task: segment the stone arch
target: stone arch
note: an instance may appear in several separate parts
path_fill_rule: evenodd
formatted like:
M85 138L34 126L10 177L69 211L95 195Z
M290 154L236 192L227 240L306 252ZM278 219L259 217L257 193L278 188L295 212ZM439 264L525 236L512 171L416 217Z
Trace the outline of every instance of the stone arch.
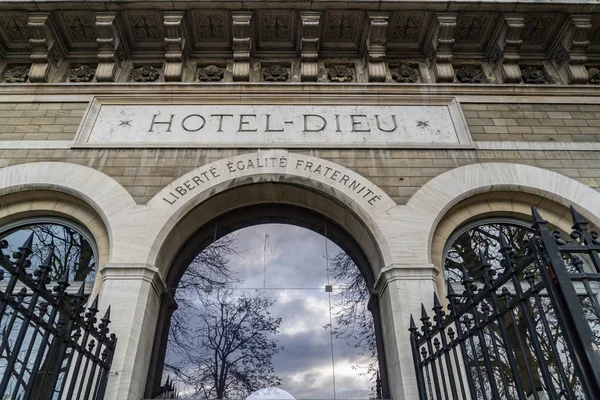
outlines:
M325 215L348 230L359 241L365 239L371 243L365 251L366 255L378 260L374 265L385 265L390 253L377 221L377 215L397 205L387 194L360 175L346 168L323 159L276 150L272 151L261 151L228 158L208 164L186 174L156 194L148 203L148 207L165 216L165 222L156 236L146 263L157 267L162 277L165 277L171 262L182 243L209 218L242 206L272 202L282 202L307 208ZM228 193L226 201L215 201L216 195ZM317 166L321 167L320 172L313 172ZM248 167L248 160L255 165Z
M527 220L530 213L530 205L535 205L543 216L553 225L566 230L569 228L569 205L573 205L593 224L597 226L600 221L600 193L577 181L552 171L525 165L501 163L488 163L471 165L454 169L435 178L425 185L410 199L408 206L419 210L425 217L426 227L422 232L428 236L421 238L422 243L427 243L427 260L440 270L443 249L450 234L459 226L475 219L493 215L500 216L510 216ZM437 283L441 294L445 291L442 274L439 273Z
M198 247L191 250L188 245L192 237L196 238L199 231L205 232L208 225L216 218L237 213L245 208L279 205L300 209L325 217L348 234L357 244L366 264L371 268L367 278L373 288L376 277L389 261L390 253L377 216L397 206L383 191L361 176L346 168L331 162L313 157L277 150L256 152L228 158L205 165L179 178L162 190L149 201L147 206L165 219L164 223L155 238L145 264L155 266L168 288L173 282L172 267L176 264L183 264ZM164 306L170 300L164 296L160 308L155 340L166 340L169 312ZM146 390L151 390L160 372L157 368L151 367ZM152 366L161 365L161 355L154 351ZM288 221L297 219L297 215L278 215ZM273 162L269 165L248 167L249 159L255 164ZM379 315L378 304L373 304L375 314ZM165 343L152 345L156 349ZM260 212L252 217L262 218ZM317 166L321 166L321 172L316 172ZM313 168L305 168L308 163ZM234 227L236 222L229 221Z
M31 217L54 216L79 223L91 232L98 250L98 272L103 265L108 263L111 252L112 239L114 235L113 222L117 219L116 214L123 210L136 204L126 190L110 177L94 169L74 164L58 162L42 162L17 165L0 169L0 225ZM94 293L99 291L102 279L98 273L94 286Z
M21 164L0 169L0 195L6 195L21 192L25 192L24 197L35 197L35 192L39 191L63 193L84 203L96 212L106 228L110 240L112 239L114 221L117 215L125 209L135 206L135 202L129 193L116 181L103 173L91 168L75 164L59 162L42 162Z

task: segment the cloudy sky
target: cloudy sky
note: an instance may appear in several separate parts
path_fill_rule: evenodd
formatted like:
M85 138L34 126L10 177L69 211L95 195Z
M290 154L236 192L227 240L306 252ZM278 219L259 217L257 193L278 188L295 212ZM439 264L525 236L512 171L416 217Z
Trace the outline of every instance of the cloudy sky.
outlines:
M269 224L246 228L236 232L239 255L229 256L230 269L236 272L241 281L235 288L234 295L262 293L277 301L270 309L271 316L283 318L276 339L283 350L273 357L274 374L282 379L280 387L299 399L370 398L372 385L365 373L371 358L359 354L360 350L355 348L351 339L333 339L328 324L335 321L335 293L343 288L334 284L332 296L324 290L326 285L336 283L328 280L326 253L330 259L341 251L335 244L322 236L306 229L289 225ZM172 352L168 350L167 359L174 360Z

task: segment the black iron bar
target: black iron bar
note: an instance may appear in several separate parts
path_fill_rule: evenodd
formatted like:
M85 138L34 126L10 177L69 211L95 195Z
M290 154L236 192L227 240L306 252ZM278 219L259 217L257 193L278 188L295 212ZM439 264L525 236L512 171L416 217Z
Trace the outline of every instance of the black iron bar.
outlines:
M95 339L91 339L89 344L88 345L88 349L90 353L90 354L86 359L84 365L83 371L80 375L80 382L79 387L77 391L78 395L77 397L79 400L79 395L81 395L83 391L84 383L86 382L86 378L88 378L88 369L90 361L92 354L91 355L93 349L96 344L94 340ZM88 381L88 387L90 384L89 379ZM85 397L84 400L86 400Z
M97 365L101 362L100 355L101 351L103 347L103 341L98 341L95 352L93 356L94 361L92 364L89 375L89 380L82 400L88 400L91 393L92 388L94 385L94 378L96 375L96 369Z
M22 363L22 367L17 377L17 382L21 382L24 377L34 345L35 345L40 325L36 324L33 332L29 341L29 344L24 359L20 362ZM42 303L39 308L40 308L40 316L43 320L43 316L46 314L47 308L47 303ZM19 391L19 386L25 386L18 383L18 385L13 392L11 400L16 400L16 397Z
M9 344L9 340L13 331L13 327L16 320L19 315L17 311L18 305L22 304L27 292L26 288L22 288L17 295L16 307L14 307L14 311L11 316L10 320L5 331L6 331L1 345L0 346L0 354L4 354L4 352L11 353L7 360L5 371L0 382L0 398L4 397L14 370L14 366L17 360L22 340L19 335L14 344L12 350L8 348ZM21 326L22 329L24 323Z
M417 344L417 340L418 330L415 323L412 314L410 317L410 329L409 327L411 347L413 356L414 367L417 379L417 383L419 395L419 400L426 400L425 391L425 385L423 377L423 372L420 364L419 358L420 356Z
M448 386L446 383L446 375L444 370L444 366L441 355L443 354L443 350L440 349L441 343L436 336L433 341L433 344L435 348L435 352L432 356L432 363L438 362L439 374L441 381L444 394L444 399L449 399L448 392ZM450 374L450 371L447 372Z
M477 303L473 302L473 296L475 292L473 281L466 268L463 267L463 285L465 288L465 294L468 303L472 305L472 312L474 325L479 341L481 347L484 364L490 385L491 394L493 399L499 399L500 397L494 376L491 360L487 347L485 343L485 338L483 330L483 324L480 323L477 307Z
M527 360L525 346L527 345L522 343L525 338L523 338L518 334L515 335L520 352L527 377L529 381L533 396L537 400L539 400L539 395L536 390L536 383L531 370L531 366L529 365L529 361ZM513 298L505 286L502 291L502 295L506 304L508 314L510 318L512 326L514 326L516 331L518 325L517 320L513 312L514 308L517 304L512 304L518 302L513 300Z
M547 310L544 310L541 303L541 299L539 293L544 286L542 282L541 282L536 285L534 281L534 274L529 271L524 277L529 284L532 292L532 296L538 310L542 324L548 338L548 342L557 361L555 367L558 371L562 383L561 388L567 391L569 398L574 399L576 398L571 388L565 371L562 364L558 350L552 336L552 331L546 316Z
M422 315L420 320L422 321L423 325L422 332L423 330L423 337L426 342L428 352L432 357L434 352L433 349L431 335L431 323L429 322L430 318L427 314L426 310L423 304L421 306L421 311ZM433 382L437 399L441 399L441 390L439 382L437 378L437 369L434 361L432 361L430 365L431 366L432 374L434 378Z
M50 338L51 332L50 326L51 327L55 326L56 317L59 315L59 308L57 305L53 305L48 321L47 325L45 325L45 331L39 347L41 351L38 350L34 364L32 367L32 374L37 374L38 372ZM57 286L55 288L56 295L55 299L59 302L65 301L64 300L66 289L70 286L68 282L68 268L67 268L61 279L57 282ZM33 388L34 380L32 379L29 383L26 389L24 398L28 399ZM60 333L61 328L58 324L56 327ZM56 348L55 346L51 355L53 355Z
M451 358L449 353L450 349L449 349L446 337L446 331L443 326L444 316L445 314L441 305L437 295L434 291L434 305L433 309L434 313L434 319L436 323L436 329L438 330L441 341L442 346L442 350L444 357L447 371L449 378L450 384L450 388L453 398L459 400L456 384L452 376L453 371Z
M30 329L30 321L35 314L35 310L37 307L37 301L40 295L40 290L44 287L47 282L49 272L53 263L53 247L47 257L35 272L37 279L37 283L33 290L33 292L29 301L29 306L23 317L23 319L15 341L13 347L11 355L7 363L7 368L9 371L13 371L22 345L26 334ZM0 397L4 395L10 379L11 374L4 374L0 382ZM3 352L5 343L4 341L0 350L0 355ZM17 315L16 309L13 315ZM10 337L10 334L5 337Z
M484 400L488 398L487 394L485 390L485 386L481 370L479 366L479 358L476 349L474 338L475 335L471 334L471 330L470 325L472 320L465 314L461 322L466 327L466 337L468 338L473 358L474 366L476 370L477 378L479 382L481 392L483 396Z
M450 340L448 345L452 352L454 364L455 364L456 368L455 368L457 376L459 382L459 386L461 391L462 399L468 398L465 388L462 374L461 369L461 365L459 361L457 346L456 339L455 340L456 335L455 331L450 326L448 329L448 336Z
M533 225L542 240L532 240L532 246L539 255L537 261L550 298L559 316L558 320L567 339L566 342L571 351L572 358L576 369L587 397L594 398L600 391L600 360L593 334L586 319L572 282L562 259L560 251L553 235L547 227L547 222L539 214L536 209L532 206ZM577 222L573 227L578 227Z
M469 366L467 350L462 328L460 325L460 319L456 313L456 305L459 301L460 296L455 293L450 282L447 287L449 304L450 316L447 320L453 320L455 323L456 331L463 360L463 364L471 396L472 397L476 397L476 391L474 381Z
M530 340L537 359L537 363L544 381L550 393L547 393L551 399L557 399L558 396L554 388L552 378L547 365L539 340L535 322L534 322L529 309L527 299L522 289L520 280L516 274L512 274L513 285L516 293L516 299L518 299L518 304L522 314L525 319L525 328L530 332Z
M64 333L64 338L59 345L58 358L62 364L63 360L69 347L73 349L69 354L67 365L70 365L74 353L79 341L81 328L78 326L72 338L71 333L75 324L75 321L80 321L79 317L81 313L84 296L84 291L85 283L82 283L76 295L71 300L70 308L73 316L75 317L68 320L67 327ZM55 389L59 378L61 365L57 366L57 371L54 375L51 382L51 387ZM59 394L62 394L68 373L65 373L65 377L62 382ZM62 333L63 332L59 332L59 339Z

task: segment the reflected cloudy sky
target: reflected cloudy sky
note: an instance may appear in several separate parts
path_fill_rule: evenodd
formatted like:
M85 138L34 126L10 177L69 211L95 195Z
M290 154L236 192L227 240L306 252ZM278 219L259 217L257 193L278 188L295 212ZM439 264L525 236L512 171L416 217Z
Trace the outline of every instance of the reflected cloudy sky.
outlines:
M283 349L273 357L274 374L282 379L280 387L298 399L361 398L366 399L371 397L371 383L366 373L370 359L369 355L361 355L350 340L332 337L328 324L335 321L336 308L334 295L343 289L343 285L334 284L331 299L324 287L329 283L326 256L332 258L341 251L335 244L322 236L306 229L289 225L269 224L246 228L236 232L239 255L229 255L230 269L238 274L241 282L235 285L234 295L263 293L277 301L270 309L271 316L283 318L276 339ZM167 363L176 361L177 357L167 349ZM185 387L179 384L179 390L185 392Z

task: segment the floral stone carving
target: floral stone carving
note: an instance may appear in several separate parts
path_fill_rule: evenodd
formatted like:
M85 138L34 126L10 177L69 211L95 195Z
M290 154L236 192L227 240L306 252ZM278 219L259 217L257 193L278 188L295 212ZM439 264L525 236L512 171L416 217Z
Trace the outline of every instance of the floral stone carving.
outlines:
M144 66L135 69L131 72L130 80L136 82L152 82L156 81L159 77L159 73L158 69L150 65L142 65Z
M528 66L530 67L525 67L521 69L523 82L530 84L543 84L548 83L548 78L544 71L542 66Z
M406 64L402 63L398 67L391 69L390 73L393 79L398 82L403 83L413 83L417 82L419 74L417 69L413 68Z
M328 73L328 77L330 81L335 82L351 82L353 79L353 70L345 65L335 65L329 69Z
M600 84L600 69L596 68L590 68L588 71L589 77L589 81L587 81L591 84Z
M95 69L87 65L82 65L75 68L70 68L67 72L67 77L70 82L90 82L95 74Z
M209 65L209 66L198 69L198 80L207 82L220 81L223 79L224 73L223 69L218 67L214 65Z
M265 81L287 81L289 76L288 69L279 64L275 64L277 65L273 65L265 67L262 74Z
M23 83L27 81L30 68L31 67L23 65L21 66L15 66L7 70L4 74L4 78L6 82L13 83Z
M465 83L483 83L487 81L485 76L482 71L480 66L469 65L457 69L456 74L458 81Z

